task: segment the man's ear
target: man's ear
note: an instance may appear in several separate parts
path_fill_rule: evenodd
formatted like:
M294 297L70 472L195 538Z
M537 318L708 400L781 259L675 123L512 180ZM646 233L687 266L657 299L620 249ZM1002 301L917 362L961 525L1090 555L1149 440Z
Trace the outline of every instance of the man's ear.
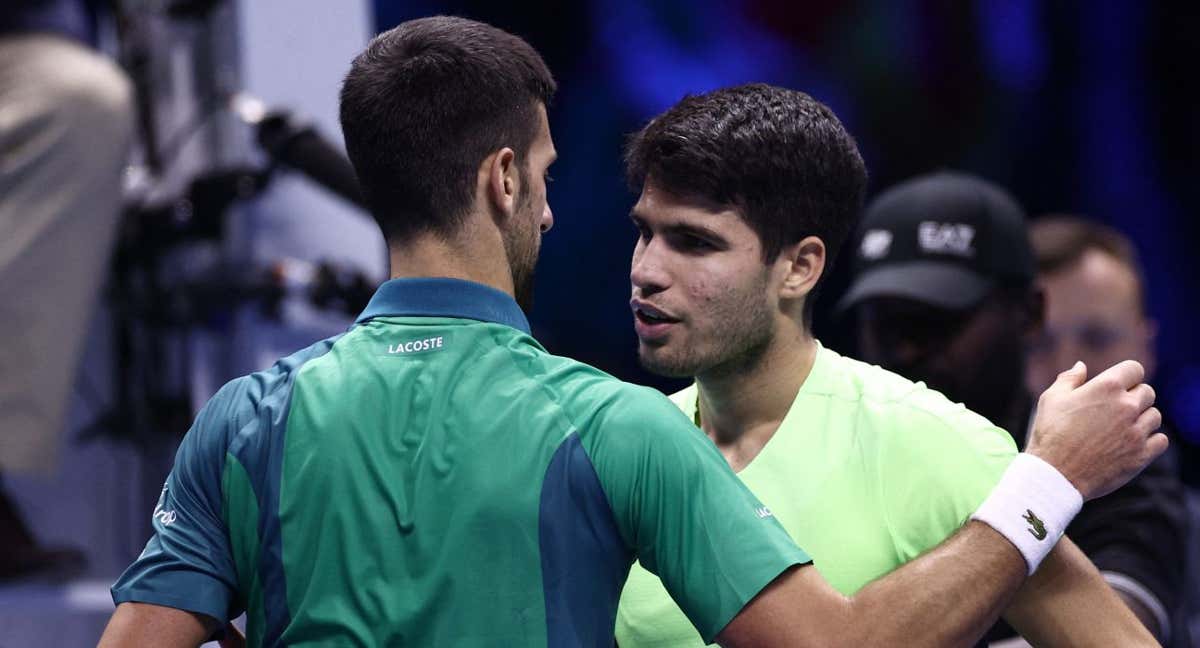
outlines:
M779 296L781 300L795 300L809 296L824 273L826 261L826 248L824 242L816 236L808 236L798 242L783 248L776 262L778 271L781 275Z
M514 214L516 206L516 197L519 190L519 177L515 153L511 148L505 147L490 155L484 162L483 172L486 178L485 186L487 199L493 213L499 218L506 220Z

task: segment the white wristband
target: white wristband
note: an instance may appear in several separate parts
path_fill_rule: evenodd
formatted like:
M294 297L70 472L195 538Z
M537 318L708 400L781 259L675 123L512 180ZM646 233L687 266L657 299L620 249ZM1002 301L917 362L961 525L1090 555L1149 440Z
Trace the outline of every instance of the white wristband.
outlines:
M1014 459L997 485L971 518L986 523L1015 545L1026 560L1029 575L1034 573L1046 555L1051 551L1083 504L1082 496L1058 470L1043 460L1033 455L1020 453Z

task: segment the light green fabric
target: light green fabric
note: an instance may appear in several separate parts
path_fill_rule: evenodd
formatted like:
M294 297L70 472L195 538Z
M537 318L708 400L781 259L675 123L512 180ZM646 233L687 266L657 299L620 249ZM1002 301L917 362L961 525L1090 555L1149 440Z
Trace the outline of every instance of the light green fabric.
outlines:
M813 559L817 569L837 590L848 595L940 543L963 524L996 484L1017 451L1009 434L935 391L874 366L845 357L822 347L786 418L761 453L738 475ZM617 639L622 648L641 646L699 646L704 644L653 574L635 564L622 596L617 622ZM671 397L687 415L695 416L698 390L694 385Z

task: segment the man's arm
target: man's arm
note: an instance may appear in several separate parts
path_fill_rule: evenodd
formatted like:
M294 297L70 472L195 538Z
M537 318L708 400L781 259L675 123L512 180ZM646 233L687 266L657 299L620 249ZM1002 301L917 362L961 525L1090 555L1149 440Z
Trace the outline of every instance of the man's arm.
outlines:
M1031 645L1051 647L1115 645L1123 646L1154 645L1152 636L1106 582L1096 568L1072 541L1064 537L1038 570L1019 590L1003 616Z
M814 568L800 567L785 573L747 605L717 637L723 647L777 646L810 647L917 646L969 646L986 631L1024 580L1027 565L1015 547L991 527L979 522L970 522L959 532L927 554L863 588L853 597L845 597L831 588Z
M120 648L146 646L156 646L164 648L194 648L200 645L218 629L220 623L211 617L168 607L139 603L123 603L117 607L96 648Z
M1160 638L1165 636L1170 628L1164 626L1163 622L1159 619L1155 612L1148 607L1143 600L1123 591L1116 591L1117 596L1128 608L1148 631L1153 628L1155 637Z
M1022 586L1026 563L1014 546L990 527L980 522L971 522L942 545L871 584L850 598L835 592L814 569L798 568L785 573L746 606L717 637L723 647L760 646L970 646L989 628L1009 600L1013 602L1004 613L1012 625L1034 645L1053 647L1115 645L1130 647L1159 645L1074 544L1064 538L1029 581Z
M793 569L773 581L718 633L718 641L727 646L970 646L999 615L1023 581L1029 564L1015 545L1025 541L1019 534L1007 537L988 525L973 521L935 549L867 586L850 599L837 593L812 569ZM1139 363L1129 362L1116 365L1085 384L1086 370L1081 364L1059 376L1059 380L1043 394L1027 453L1047 461L1087 499L1101 496L1122 485L1166 449L1166 437L1157 432L1162 416L1153 408L1154 390L1141 383L1144 373ZM1003 479L997 491L1007 486Z
M134 646L197 646L228 619L241 613L236 592L238 579L223 511L222 480L230 430L237 429L235 409L244 400L244 389L253 382L241 378L226 385L200 410L193 425L183 439L152 516L153 533L143 552L116 582L111 590L116 608L101 645ZM206 629L211 631L196 638L195 633Z
M1108 583L1161 642L1168 643L1171 638L1173 613L1179 606L1185 591L1185 573L1179 567L1178 557L1186 554L1189 521L1184 490L1173 464L1165 457L1160 457L1130 483L1107 496L1086 505L1069 528L1070 535Z

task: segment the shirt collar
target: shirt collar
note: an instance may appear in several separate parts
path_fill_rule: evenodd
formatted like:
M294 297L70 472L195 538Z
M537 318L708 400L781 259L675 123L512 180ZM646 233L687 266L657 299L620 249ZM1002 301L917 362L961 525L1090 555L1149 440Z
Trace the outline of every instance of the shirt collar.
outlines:
M355 323L361 323L376 317L391 316L444 317L478 320L506 325L530 335L530 328L524 313L511 296L490 286L463 280L448 278L400 278L384 282L377 290Z
M787 422L798 409L797 405L801 396L807 393L820 394L828 393L828 377L829 371L828 364L830 360L827 356L831 353L838 355L834 351L826 350L820 340L814 340L816 347L813 363L797 394L780 424L779 429L783 429ZM698 383L693 382L692 387L695 391L694 397L689 399L692 407L692 417L696 427L701 427Z

